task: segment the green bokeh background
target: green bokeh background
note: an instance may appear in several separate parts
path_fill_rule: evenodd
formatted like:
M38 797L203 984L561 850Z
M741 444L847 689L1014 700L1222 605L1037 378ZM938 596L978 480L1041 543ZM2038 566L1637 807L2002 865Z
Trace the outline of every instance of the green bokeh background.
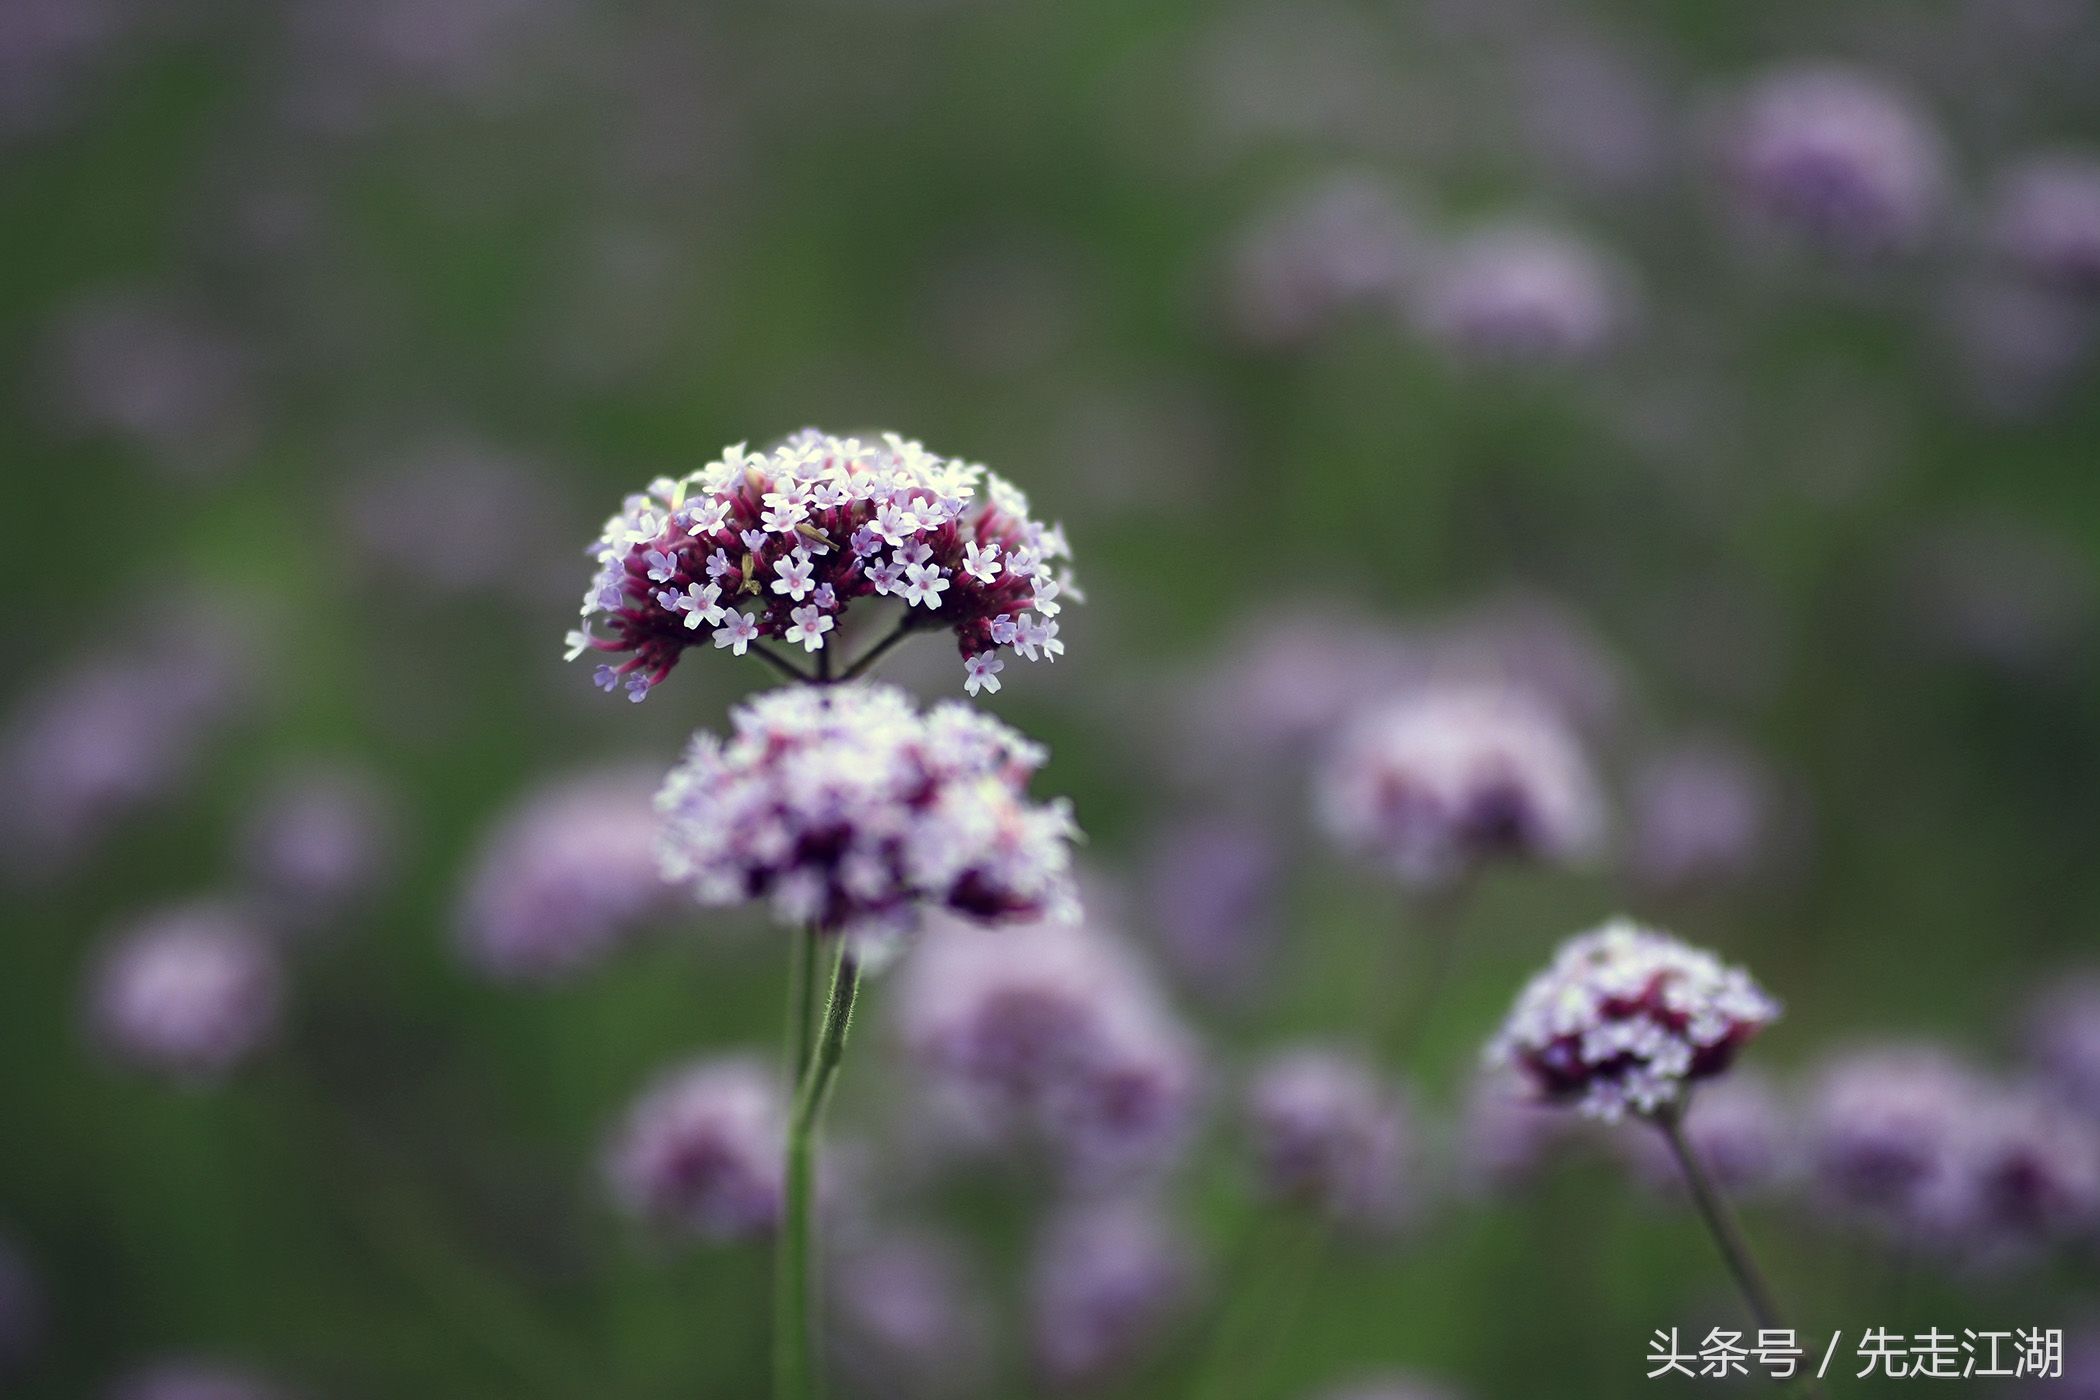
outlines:
M473 980L449 941L461 865L490 821L539 778L607 757L662 763L764 673L700 657L644 707L605 702L554 658L595 524L639 481L802 425L889 426L997 467L1070 525L1089 599L1056 672L1012 666L992 709L1054 746L1042 788L1072 795L1100 870L1127 876L1159 825L1207 800L1169 779L1158 709L1254 608L1346 598L1397 623L1521 588L1563 600L1623 658L1641 729L1725 728L1758 745L1800 793L1802 859L1786 878L1657 916L1751 964L1790 1008L1757 1057L1782 1072L1859 1036L1929 1032L2000 1058L2021 997L2089 947L2100 912L2100 693L2089 610L2047 666L1995 668L1935 648L1914 549L1937 531L2008 519L2045 534L2091 579L2100 555L2100 411L2086 379L2040 416L1984 415L1953 390L1931 292L1961 274L1950 249L1857 280L1739 255L1696 174L1605 192L1543 177L1499 119L1524 20L1449 26L1411 5L1324 10L1377 37L1375 92L1429 92L1416 143L1339 128L1227 141L1206 119L1203 59L1233 10L1082 3L596 7L486 101L390 86L360 130L318 135L281 114L310 78L278 6L192 6L84 80L60 128L0 149L0 329L7 498L0 525L11 693L23 693L87 646L120 646L143 604L170 591L229 600L262 662L252 711L173 804L130 820L84 869L0 898L0 1215L47 1283L53 1328L24 1395L86 1396L123 1365L170 1350L245 1357L326 1396L754 1396L764 1391L764 1251L654 1249L596 1203L598 1135L654 1067L702 1047L776 1043L786 957L754 921L708 918L572 987L522 993ZM1510 1203L1447 1199L1398 1247L1335 1251L1312 1272L1249 1395L1295 1396L1380 1365L1423 1368L1486 1398L1664 1395L1639 1379L1649 1330L1732 1315L1714 1257L1688 1218L1589 1163ZM1391 173L1442 219L1543 207L1611 245L1643 289L1641 332L1604 366L1529 374L1465 373L1390 326L1352 324L1296 356L1248 353L1219 332L1220 262L1237 227L1301 178L1339 165ZM244 807L281 766L316 756L367 762L397 786L405 819L397 880L354 930L303 959L288 1043L223 1093L173 1092L99 1064L78 1031L81 976L98 938L144 908L221 888ZM80 297L111 287L172 288L251 348L255 429L232 459L188 480L119 438L67 429L48 373L53 327ZM456 427L538 465L559 550L521 539L517 585L445 595L363 567L343 543L347 488L388 450ZM1368 983L1419 964L1400 899L1368 874L1311 853L1293 873L1276 994L1253 1010L1200 1012L1221 1079L1265 1045L1351 1031ZM1900 1277L1872 1253L1779 1206L1749 1220L1796 1312L1824 1327L2064 1325L2093 1301L2093 1255L2000 1283ZM1961 10L1943 4L1711 7L1632 2L1545 13L1638 45L1684 112L1706 85L1806 51L1881 58L1877 33L1959 48ZM1635 900L1613 876L1495 878L1464 913L1464 956L1409 1074L1427 1105L1450 1105L1502 1006L1558 939ZM1910 74L1947 124L1969 189L2009 150L2095 137L2092 90L2010 62L1994 76ZM979 1241L1012 1294L1033 1200L990 1183L933 1204ZM1176 1188L1192 1227L1218 1258L1260 1230L1221 1147ZM305 231L273 253L235 236L239 201L256 190L297 196ZM1631 404L1680 381L1696 391L1690 431L1643 446L1622 429ZM841 1090L845 1131L880 1113L881 1038L866 1038ZM651 249L634 282L598 279L606 239ZM1171 1355L1121 1393L1181 1395L1190 1370ZM1157 429L1115 449L1074 428L1102 416Z

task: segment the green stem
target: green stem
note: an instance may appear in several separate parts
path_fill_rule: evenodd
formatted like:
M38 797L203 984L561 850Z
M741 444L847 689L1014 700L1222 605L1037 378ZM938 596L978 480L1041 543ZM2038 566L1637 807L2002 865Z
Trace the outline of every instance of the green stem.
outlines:
M1760 1329L1787 1330L1787 1325L1767 1280L1757 1264L1735 1216L1719 1192L1683 1129L1684 1110L1680 1104L1657 1114L1653 1120L1671 1148L1697 1208ZM1812 1376L1801 1375L1792 1383L1802 1394L1821 1396L1822 1389Z
M789 1045L790 1083L798 1086L807 1072L816 1034L817 991L816 968L822 931L815 922L807 926L802 936L791 941L788 1014L790 1030Z
M908 615L894 630L877 642L845 669L840 678L843 681L850 681L863 674L886 653L905 639L913 629L913 621Z
M817 684L817 679L766 645L762 642L752 642L749 647L753 653L795 682L802 684Z
M812 1400L820 1394L814 1351L815 1323L812 1248L816 1147L823 1111L844 1052L858 986L859 967L842 942L837 958L821 1029L796 1096L787 1145L785 1217L779 1238L775 1281L774 1400Z

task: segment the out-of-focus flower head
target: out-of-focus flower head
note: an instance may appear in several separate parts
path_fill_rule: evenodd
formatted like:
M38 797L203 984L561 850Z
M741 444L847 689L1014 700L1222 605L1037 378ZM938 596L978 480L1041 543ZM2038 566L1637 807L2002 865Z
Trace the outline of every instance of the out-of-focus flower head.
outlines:
M1555 713L1512 689L1430 684L1363 713L1350 725L1317 774L1316 804L1326 830L1343 847L1377 860L1411 886L1445 886L1489 860L1507 858L1552 863L1578 863L1593 855L1601 842L1604 822L1601 796L1579 741Z
M1837 66L1816 64L1786 69L1761 78L1742 95L1724 137L1723 160L1737 195L1757 217L1842 254L1865 257L1899 251L1920 242L1939 213L1947 191L1944 157L1938 135L1910 102L1872 75Z
M167 798L191 773L208 738L237 708L245 692L246 667L238 646L219 618L185 613L149 619L129 630L125 650L86 656L27 694L10 720L0 747L0 789L9 796L0 823L8 864L25 879L47 878L83 858L122 818Z
M1779 1016L1779 1006L1743 970L1725 965L1715 956L1622 918L1565 942L1552 963L1523 989L1508 1020L1489 1048L1490 1062L1513 1065L1544 1099L1575 1105L1590 1116L1611 1122L1629 1113L1648 1116L1679 1106L1691 1087L1724 1073L1745 1045Z
M1751 874L1768 851L1778 803L1773 778L1746 749L1719 740L1700 738L1652 754L1636 771L1632 782L1627 858L1632 874L1650 889L1673 890L1732 882Z
M958 1129L987 1144L1039 1144L1076 1176L1093 1183L1165 1166L1186 1142L1199 1106L1201 1084L1195 1047L1126 946L1090 926L1042 924L994 932L948 922L930 930L904 966L896 1004L902 1040Z
M1818 1195L1831 1212L1869 1226L1908 1246L1938 1245L1956 1237L1963 1225L1961 1170L1987 1089L1980 1075L1934 1046L1900 1043L1845 1052L1829 1063L1818 1078L1808 1121L1810 1163Z
M1587 734L1601 734L1612 729L1624 706L1624 665L1591 625L1558 598L1521 591L1490 598L1424 628L1416 645L1426 680L1522 690L1564 717L1570 725Z
M262 1374L233 1364L205 1359L177 1359L154 1363L126 1375L109 1388L106 1400L290 1400L292 1393Z
M484 839L467 875L456 926L462 951L475 969L502 980L551 981L589 969L649 926L675 902L658 866L659 822L651 801L657 778L643 771L613 768L558 779L531 792Z
M167 296L129 293L98 296L72 309L57 330L53 349L54 397L71 426L84 433L110 436L147 453L156 465L179 472L207 473L224 467L244 450L255 426L248 352L231 333Z
M569 636L570 658L591 652L627 658L598 666L597 683L640 700L669 674L687 648L707 642L738 655L770 638L814 654L836 643L851 602L877 596L896 598L908 626L953 631L964 661L967 692L997 691L1005 653L1053 661L1064 649L1056 615L1076 597L1063 530L1032 519L1025 495L980 465L938 456L892 433L872 442L805 429L765 454L732 445L718 460L681 479L662 478L626 501L591 551L599 570L583 602L583 627Z
M1249 342L1264 346L1290 346L1309 341L1350 311L1369 311L1387 319L1399 310L1402 292L1420 257L1420 237L1394 193L1376 180L1353 172L1333 175L1265 215L1242 238L1233 255L1230 276L1230 313L1234 330Z
M2088 1238L2100 1220L2100 1126L2031 1086L1994 1086L1986 1099L1974 1106L1972 1130L1962 1138L1957 1170L1949 1180L1956 1197L1947 1207L1949 1217L1959 1222L1957 1244L1966 1259L1986 1267L2030 1258L2064 1242Z
M1582 359L1600 351L1629 319L1629 294L1622 272L1592 246L1571 234L1544 226L1511 225L1482 231L1461 241L1439 258L1423 289L1417 318L1435 342L1464 359L1520 363L1558 362Z
M666 823L660 849L663 871L704 905L723 906L764 899L777 920L857 938L909 933L925 909L943 909L980 922L1068 916L1077 909L1068 866L1075 829L1067 804L1029 802L1026 785L1048 753L1000 722L960 702L943 702L922 714L893 687L858 685L783 688L760 696L735 710L729 738L699 733L657 798Z
M1748 1069L1706 1086L1690 1097L1683 1121L1683 1130L1714 1180L1732 1196L1747 1197L1770 1192L1792 1180L1800 1163L1799 1126L1788 1104L1768 1077ZM1639 1179L1654 1190L1672 1191L1684 1187L1682 1171L1665 1141L1654 1133L1628 1133L1615 1136Z
M385 879L394 852L393 806L374 775L348 768L314 767L285 775L250 812L242 838L242 857L249 879L276 916L289 925L327 923L371 896Z
M1149 860L1146 907L1167 963L1188 983L1213 996L1227 999L1246 992L1261 974L1272 948L1281 859L1276 842L1255 823L1208 817L1178 825L1163 834Z
M789 1103L776 1075L752 1059L726 1057L699 1060L666 1073L634 1102L604 1153L604 1175L618 1207L648 1225L717 1244L763 1237L775 1230L783 1209L783 1176Z
M2040 285L2082 295L2100 292L2100 160L2088 155L2061 153L2033 157L2013 167L2004 177L1997 192L1988 232L1996 248L2016 269Z
M1382 1083L1369 1065L1349 1054L1321 1048L1300 1048L1277 1055L1258 1068L1247 1089L1245 1109L1260 1185L1270 1197L1312 1205L1341 1223L1386 1227L1396 1222L1409 1206L1407 1174L1412 1136L1402 1097Z
M8 1239L0 1236L0 1381L4 1381L27 1360L39 1340L43 1325L43 1306L42 1293L26 1260Z
M1523 1185L1556 1153L1564 1149L1584 1125L1556 1106L1541 1099L1524 1077L1507 1065L1488 1065L1475 1075L1467 1093L1458 1124L1457 1149L1460 1181L1486 1192L1510 1191Z
M991 1349L990 1323L980 1285L961 1246L946 1238L917 1232L889 1231L841 1245L825 1274L832 1306L828 1316L837 1364L850 1391L869 1396L907 1395L939 1400L984 1394Z
M1200 1268L1194 1252L1157 1203L1130 1198L1070 1207L1046 1228L1030 1273L1030 1329L1033 1354L1043 1377L1055 1387L1076 1389L1099 1384L1143 1362L1191 1302Z
M2086 970L2061 979L2044 990L2032 1008L2023 1033L2027 1057L2043 1082L2062 1098L2100 1122L2100 972Z
M258 1051L278 1031L285 992L283 968L274 942L246 915L230 905L200 903L156 911L116 937L93 970L88 989L88 1027L100 1047L118 1062L185 1082L208 1083L220 1079Z

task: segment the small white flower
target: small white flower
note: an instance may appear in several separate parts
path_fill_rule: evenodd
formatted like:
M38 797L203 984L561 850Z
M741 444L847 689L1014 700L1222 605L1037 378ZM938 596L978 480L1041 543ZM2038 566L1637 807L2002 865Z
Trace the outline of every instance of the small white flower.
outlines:
M678 571L678 563L675 554L659 550L650 550L643 555L649 579L661 583L670 581Z
M878 595L886 596L896 588L904 573L903 566L892 561L870 567L867 571L867 576Z
M793 601L799 603L807 596L814 586L811 581L813 563L805 552L798 550L795 554L777 563L775 579L772 584L772 592L788 596Z
M940 607L940 594L952 586L938 566L927 564L909 566L906 585L902 591L908 606L923 604L929 611Z
M758 638L759 630L753 615L748 613L727 612L723 620L713 636L713 644L718 648L730 648L734 655L741 656L745 654L750 643Z
M801 643L807 652L814 652L824 647L823 635L834 628L834 619L812 604L793 609L791 613L792 624L784 636L789 643Z
M727 502L718 498L710 497L696 503L688 512L688 535L693 536L712 534L721 529L725 522L728 510Z
M721 621L724 610L719 604L720 588L715 584L688 584L686 593L672 604L673 610L685 612L685 625L688 630L695 630L703 623L713 625Z
M974 696L981 690L996 694L1002 687L997 675L1004 669L1005 663L992 651L984 651L966 659L966 674L965 689L968 694Z
M592 647L595 638L587 628L568 631L565 637L565 645L564 660L572 662Z
M988 584L995 580L1003 566L998 562L999 546L995 541L982 546L972 543L966 543L964 570L979 581Z

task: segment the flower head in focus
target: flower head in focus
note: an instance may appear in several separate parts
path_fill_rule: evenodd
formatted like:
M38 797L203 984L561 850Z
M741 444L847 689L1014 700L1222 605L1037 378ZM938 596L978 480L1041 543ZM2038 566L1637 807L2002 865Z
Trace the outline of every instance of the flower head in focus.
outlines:
M605 1151L604 1172L614 1200L624 1210L642 1221L707 1241L724 1242L764 1237L774 1231L783 1210L783 1164L788 1128L788 1099L775 1074L755 1061L732 1057L696 1061L667 1073L637 1099Z
M1074 911L1069 848L1076 831L1065 804L1029 802L1026 785L1048 754L999 721L956 701L920 713L901 691L882 686L789 687L761 695L733 712L729 737L699 734L660 792L662 870L706 906L764 900L778 919L856 938L910 932L923 909L944 909L978 922L1064 916Z
M1525 987L1490 1050L1490 1061L1512 1065L1543 1099L1578 1106L1586 1115L1610 1121L1631 1113L1649 1117L1682 1104L1690 1087L1725 1072L1742 1048L1778 1016L1780 1007L1744 971L1668 936L1620 919L1567 941L1549 966Z
M1725 139L1724 164L1739 196L1758 216L1837 252L1863 257L1901 250L1919 242L1938 213L1946 195L1944 157L1938 136L1908 101L1870 75L1835 66L1808 66L1776 72L1759 81L1743 96Z
M1552 711L1507 688L1427 685L1364 714L1349 727L1318 775L1317 802L1325 827L1342 845L1379 860L1410 885L1443 886L1486 861L1503 857L1561 863L1586 859L1601 842L1603 815L1595 779L1577 739Z
M244 915L231 907L201 904L167 909L146 918L108 947L90 978L88 1009L89 1029L103 1049L118 1061L183 1081L212 1082L226 1075L262 1047L278 1029L284 996L284 976L276 944Z
M955 636L971 691L996 688L1001 653L1052 662L1063 650L1057 614L1078 595L1065 562L1070 553L1061 528L1036 522L1023 493L981 465L940 457L892 433L871 442L806 428L767 453L732 445L718 460L681 479L660 479L626 501L590 551L599 568L583 603L583 626L569 638L571 658L589 653L626 659L598 665L598 684L640 700L669 674L687 647L707 644L739 654L772 638L815 653L835 645L850 605L873 596L893 598L907 627L948 630Z

